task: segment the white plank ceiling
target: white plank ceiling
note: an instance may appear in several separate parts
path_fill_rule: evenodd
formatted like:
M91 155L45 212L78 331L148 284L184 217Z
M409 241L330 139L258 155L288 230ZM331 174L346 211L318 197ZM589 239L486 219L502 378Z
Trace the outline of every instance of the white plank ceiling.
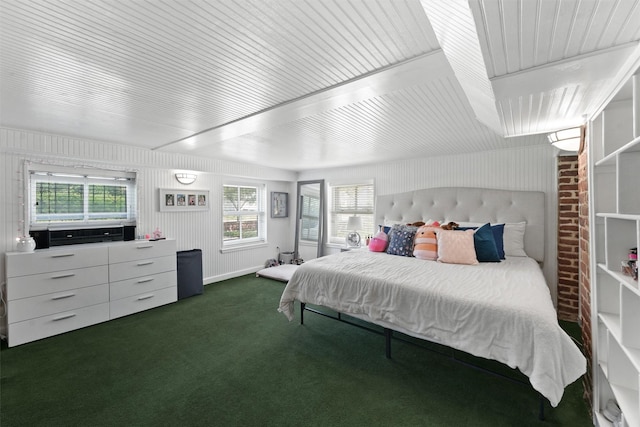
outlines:
M31 130L201 156L273 166L296 171L409 158L499 149L541 143L541 134L579 124L592 115L640 62L640 0L270 0L0 0L0 127Z

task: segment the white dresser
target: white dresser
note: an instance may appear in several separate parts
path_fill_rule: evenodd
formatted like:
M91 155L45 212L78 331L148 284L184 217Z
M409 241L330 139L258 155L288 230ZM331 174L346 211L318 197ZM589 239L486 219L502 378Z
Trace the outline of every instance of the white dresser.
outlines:
M176 252L175 240L150 241L139 241L126 245L114 245L109 247L110 318L112 319L177 301Z
M176 250L175 240L137 241L64 246L27 253L14 252L6 254L7 337L9 347L73 330L173 302L177 301Z

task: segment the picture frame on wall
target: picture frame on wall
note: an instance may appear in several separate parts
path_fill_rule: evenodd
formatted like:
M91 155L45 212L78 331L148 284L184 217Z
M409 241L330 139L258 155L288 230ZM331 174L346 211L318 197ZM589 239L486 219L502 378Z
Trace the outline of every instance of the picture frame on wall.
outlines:
M271 218L284 218L288 217L288 193L284 192L271 192Z
M191 190L187 191L174 189L159 189L159 210L162 212L167 212L178 211L183 212L194 211L208 211L210 206L209 191L207 190Z

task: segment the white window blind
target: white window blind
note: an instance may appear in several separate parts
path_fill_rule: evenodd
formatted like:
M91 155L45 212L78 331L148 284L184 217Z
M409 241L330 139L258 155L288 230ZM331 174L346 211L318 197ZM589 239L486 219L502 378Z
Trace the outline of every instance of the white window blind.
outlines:
M233 245L252 242L257 242L266 240L266 231L264 201L264 187L241 185L223 185L223 245Z
M64 168L51 166L49 170L42 166L29 171L29 218L30 226L35 227L58 225L69 225L114 224L135 225L137 208L136 199L136 173L101 170L92 170L88 173L78 173L76 169L63 170Z
M356 230L364 240L367 235L371 235L375 229L374 224L374 185L370 183L359 184L339 185L330 186L331 200L329 229L330 243L343 244L348 233L355 230L347 230L348 217L355 215L361 217L362 223L362 229Z

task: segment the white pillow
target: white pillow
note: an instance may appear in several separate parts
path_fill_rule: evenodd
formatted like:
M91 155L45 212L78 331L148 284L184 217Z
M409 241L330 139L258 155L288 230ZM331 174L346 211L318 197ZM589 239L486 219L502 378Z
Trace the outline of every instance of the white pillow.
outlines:
M503 238L505 255L507 256L526 257L527 255L524 249L524 237L526 225L526 222L521 222L519 223L505 223Z

